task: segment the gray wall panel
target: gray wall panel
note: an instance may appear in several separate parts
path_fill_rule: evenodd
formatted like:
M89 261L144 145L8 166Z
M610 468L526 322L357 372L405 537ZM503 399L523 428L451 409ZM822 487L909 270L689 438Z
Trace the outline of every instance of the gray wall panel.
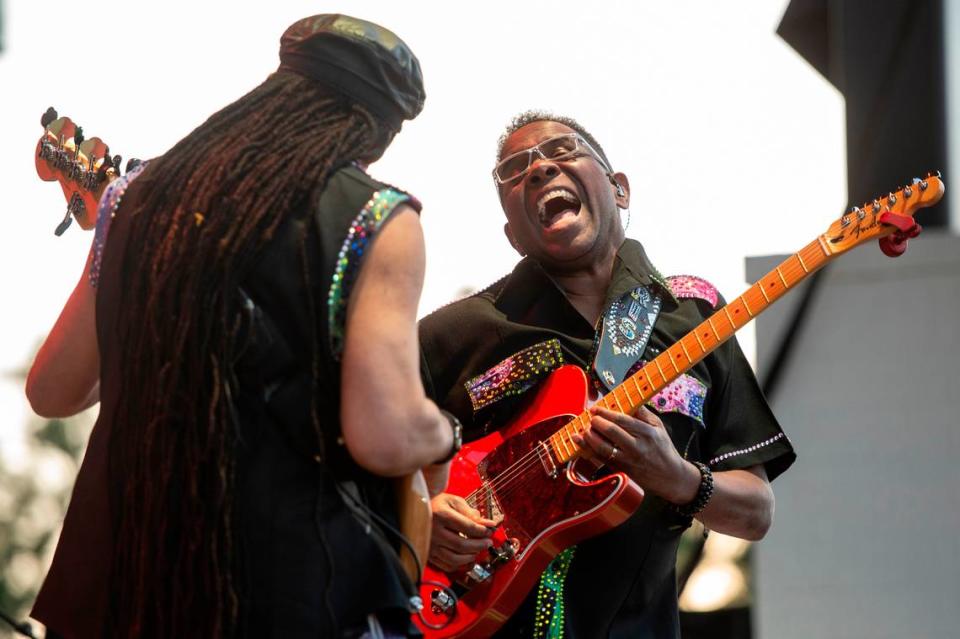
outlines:
M912 241L906 254L894 260L883 256L874 243L835 260L827 272L771 404L800 454L796 465L775 483L777 510L773 531L756 547L757 635L762 638L939 638L960 636L960 387L960 238L929 232ZM758 371L762 378L790 308L775 307L757 319ZM779 263L781 258L752 258L747 261L747 276L752 282Z

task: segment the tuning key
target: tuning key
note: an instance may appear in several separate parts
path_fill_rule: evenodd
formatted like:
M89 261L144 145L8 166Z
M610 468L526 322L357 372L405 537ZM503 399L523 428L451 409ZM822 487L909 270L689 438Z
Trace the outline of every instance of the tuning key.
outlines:
M892 192L891 191L888 195L888 204L891 206L896 205L897 201L896 195Z
M912 197L913 193L913 189L909 186L905 186L903 189L904 197L908 198Z
M142 162L139 158L130 158L127 162L125 169L125 173L128 173L137 168Z
M74 141L77 147L84 141L83 128L77 125L74 135Z
M49 107L45 112L41 118L41 125L45 128L50 124L59 118L57 112L53 107Z
M881 206L879 199L875 199L872 204L872 209L874 213L879 213L882 207Z

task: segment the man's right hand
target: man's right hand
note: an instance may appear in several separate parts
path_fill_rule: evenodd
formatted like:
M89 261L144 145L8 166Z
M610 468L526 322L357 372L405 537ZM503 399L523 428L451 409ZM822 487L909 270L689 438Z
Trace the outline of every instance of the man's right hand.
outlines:
M429 562L444 572L451 572L471 563L476 556L492 545L491 536L496 527L501 522L482 517L480 512L473 508L461 497L447 493L442 493L432 498L431 503L433 514Z

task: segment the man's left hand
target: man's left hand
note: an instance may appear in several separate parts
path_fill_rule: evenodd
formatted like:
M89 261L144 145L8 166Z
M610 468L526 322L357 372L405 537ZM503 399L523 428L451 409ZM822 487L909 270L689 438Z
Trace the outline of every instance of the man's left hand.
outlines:
M589 429L581 436L574 436L574 442L583 448L586 454L596 462L627 473L634 481L646 490L677 504L687 503L695 498L701 478L696 467L683 459L677 451L660 418L643 405L632 416L595 406L590 409L592 416Z

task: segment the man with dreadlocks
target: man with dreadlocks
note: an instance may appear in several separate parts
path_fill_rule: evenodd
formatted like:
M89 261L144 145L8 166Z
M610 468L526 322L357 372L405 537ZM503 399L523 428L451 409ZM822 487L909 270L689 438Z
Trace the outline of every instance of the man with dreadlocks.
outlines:
M652 360L723 305L716 290L707 281L691 276L664 278L652 265L639 242L626 238L619 211L629 207L630 189L626 174L614 172L598 141L573 119L541 112L528 112L518 116L501 139L493 179L506 217L505 234L523 258L509 275L479 293L441 309L421 322L420 338L427 365L425 378L432 397L462 420L467 437L477 437L509 423L549 373L565 363L582 367L598 394L607 394L644 363ZM646 493L638 511L617 528L563 550L549 565L525 601L501 629L497 637L622 637L660 639L679 637L676 555L681 532L697 517L712 530L748 539L760 539L772 523L774 500L769 482L794 461L793 449L767 405L736 340L729 340L673 381L631 415L593 406L591 418L570 442L600 466L627 473ZM447 571L469 564L488 547L495 523L459 496L444 493L433 498L434 522L430 562ZM531 510L551 512L560 500L524 501L523 490L502 489L503 497ZM683 349L699 354L695 343Z
M101 406L50 571L33 614L64 637L359 636L364 633L408 634L411 585L397 562L397 509L391 480L436 462L442 489L446 464L458 444L457 423L427 399L420 381L415 316L425 264L417 200L368 176L362 167L380 157L405 119L416 117L425 99L418 61L402 41L381 26L340 15L322 15L298 21L281 37L280 68L260 86L214 115L162 156L112 186L103 199L87 273L71 297L31 371L27 394L38 413L64 416L100 400Z

